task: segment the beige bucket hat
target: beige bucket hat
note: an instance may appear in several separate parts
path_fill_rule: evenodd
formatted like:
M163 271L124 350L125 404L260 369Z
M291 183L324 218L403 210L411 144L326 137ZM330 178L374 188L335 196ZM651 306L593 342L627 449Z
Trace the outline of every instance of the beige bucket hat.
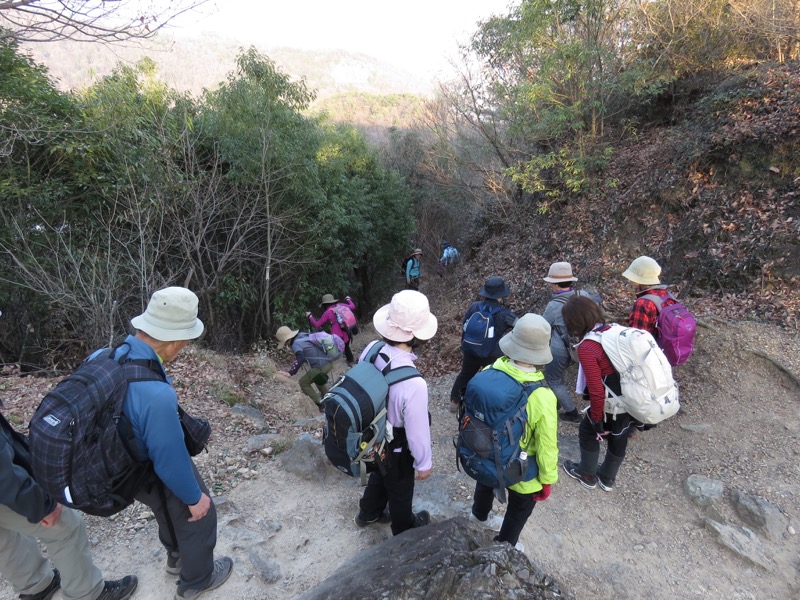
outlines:
M407 342L413 339L426 340L434 336L438 328L438 322L435 316L431 314L427 297L423 294L414 290L404 290L395 294L390 303L377 310L373 318L373 323L376 330L380 335L387 339L398 342Z
M624 277L635 283L643 285L656 285L660 284L660 278L661 268L655 260L647 256L640 256L633 261L626 271L622 272Z
M331 294L324 294L321 299L320 307L321 306L328 304L333 304L339 301Z
M542 316L531 313L527 313L517 321L511 332L502 337L499 342L499 347L504 354L513 360L535 365L542 365L550 363L553 359L550 349L551 326Z
M154 292L144 313L132 319L131 323L134 328L145 333L154 339L165 342L197 339L204 332L204 325L201 320L197 318L198 310L198 297L191 291L182 287L169 287Z
M551 265L547 276L542 279L546 282L553 283L560 283L565 282L578 281L577 277L574 277L571 265L569 262L556 262Z
M299 332L299 330L292 330L287 326L280 326L276 332L276 337L279 343L277 348L281 348L285 346L288 340L290 340L296 336Z

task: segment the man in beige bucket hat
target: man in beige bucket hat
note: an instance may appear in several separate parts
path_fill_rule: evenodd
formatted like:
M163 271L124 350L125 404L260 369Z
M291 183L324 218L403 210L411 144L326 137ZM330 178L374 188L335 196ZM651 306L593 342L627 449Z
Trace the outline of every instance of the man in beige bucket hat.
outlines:
M152 509L158 524L159 538L167 550L166 573L179 576L175 599L194 598L223 584L231 574L233 563L229 557L214 558L217 528L216 510L208 490L185 446L183 430L178 415L178 403L176 391L168 381L164 365L176 359L189 342L201 336L205 328L198 316L198 297L191 291L182 287L170 287L154 292L145 311L130 321L136 332L126 338L121 348L129 346L128 359L148 361L162 376L164 380L130 382L123 410L130 423L138 453L152 460L155 474L151 482L137 494L135 498Z
M572 343L562 317L562 309L567 300L577 294L588 297L599 303L600 298L584 290L577 291L574 286L578 279L573 273L570 262L555 262L550 266L547 276L543 277L551 289L551 298L542 315L552 328L550 348L554 360L545 366L545 376L548 384L556 396L560 407L559 419L569 423L579 423L581 419L571 393L565 381L566 372L572 362L578 360L573 356Z
M647 256L640 256L634 260L622 275L631 282L636 295L636 299L629 317L629 326L647 331L653 335L657 335L657 324L659 308L654 301L646 296L656 296L661 299L661 309L677 302L667 290L667 286L660 283L661 267L655 260Z

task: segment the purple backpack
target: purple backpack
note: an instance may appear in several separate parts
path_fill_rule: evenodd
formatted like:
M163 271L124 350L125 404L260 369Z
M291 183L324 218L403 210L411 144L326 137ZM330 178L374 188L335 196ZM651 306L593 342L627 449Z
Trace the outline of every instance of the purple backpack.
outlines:
M663 351L671 366L677 366L683 364L692 353L694 346L694 339L697 325L694 315L672 295L668 293L668 297L676 302L661 309L664 298L651 294L642 296L655 304L659 312L657 321L656 340L659 346Z

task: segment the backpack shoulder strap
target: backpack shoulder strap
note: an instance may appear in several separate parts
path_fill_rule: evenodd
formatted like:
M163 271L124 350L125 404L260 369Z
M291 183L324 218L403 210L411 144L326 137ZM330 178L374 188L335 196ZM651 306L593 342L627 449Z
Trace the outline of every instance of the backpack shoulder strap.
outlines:
M166 382L160 362L154 359L127 359L128 353L117 355L120 347L127 344L123 341L115 346L103 352L106 356L115 360L122 366L128 383L144 381L159 381Z
M659 312L661 311L663 302L663 298L654 294L646 294L640 297L646 299L648 299L655 304Z
M382 372L383 373L389 386L417 377L422 377L421 373L413 366L402 366L397 368Z

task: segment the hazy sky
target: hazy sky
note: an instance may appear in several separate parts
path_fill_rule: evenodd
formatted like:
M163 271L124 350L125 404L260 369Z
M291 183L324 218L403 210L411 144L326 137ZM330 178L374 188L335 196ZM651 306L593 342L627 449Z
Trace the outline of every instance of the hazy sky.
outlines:
M447 68L447 56L456 56L457 42L467 40L476 29L475 23L494 14L506 14L509 4L516 4L515 0L407 0L390 2L381 0L219 0L200 8L206 16L194 14L181 20L182 27L196 31L214 31L244 42L256 43L261 47L288 47L304 49L341 49L368 54L409 70L433 74Z

